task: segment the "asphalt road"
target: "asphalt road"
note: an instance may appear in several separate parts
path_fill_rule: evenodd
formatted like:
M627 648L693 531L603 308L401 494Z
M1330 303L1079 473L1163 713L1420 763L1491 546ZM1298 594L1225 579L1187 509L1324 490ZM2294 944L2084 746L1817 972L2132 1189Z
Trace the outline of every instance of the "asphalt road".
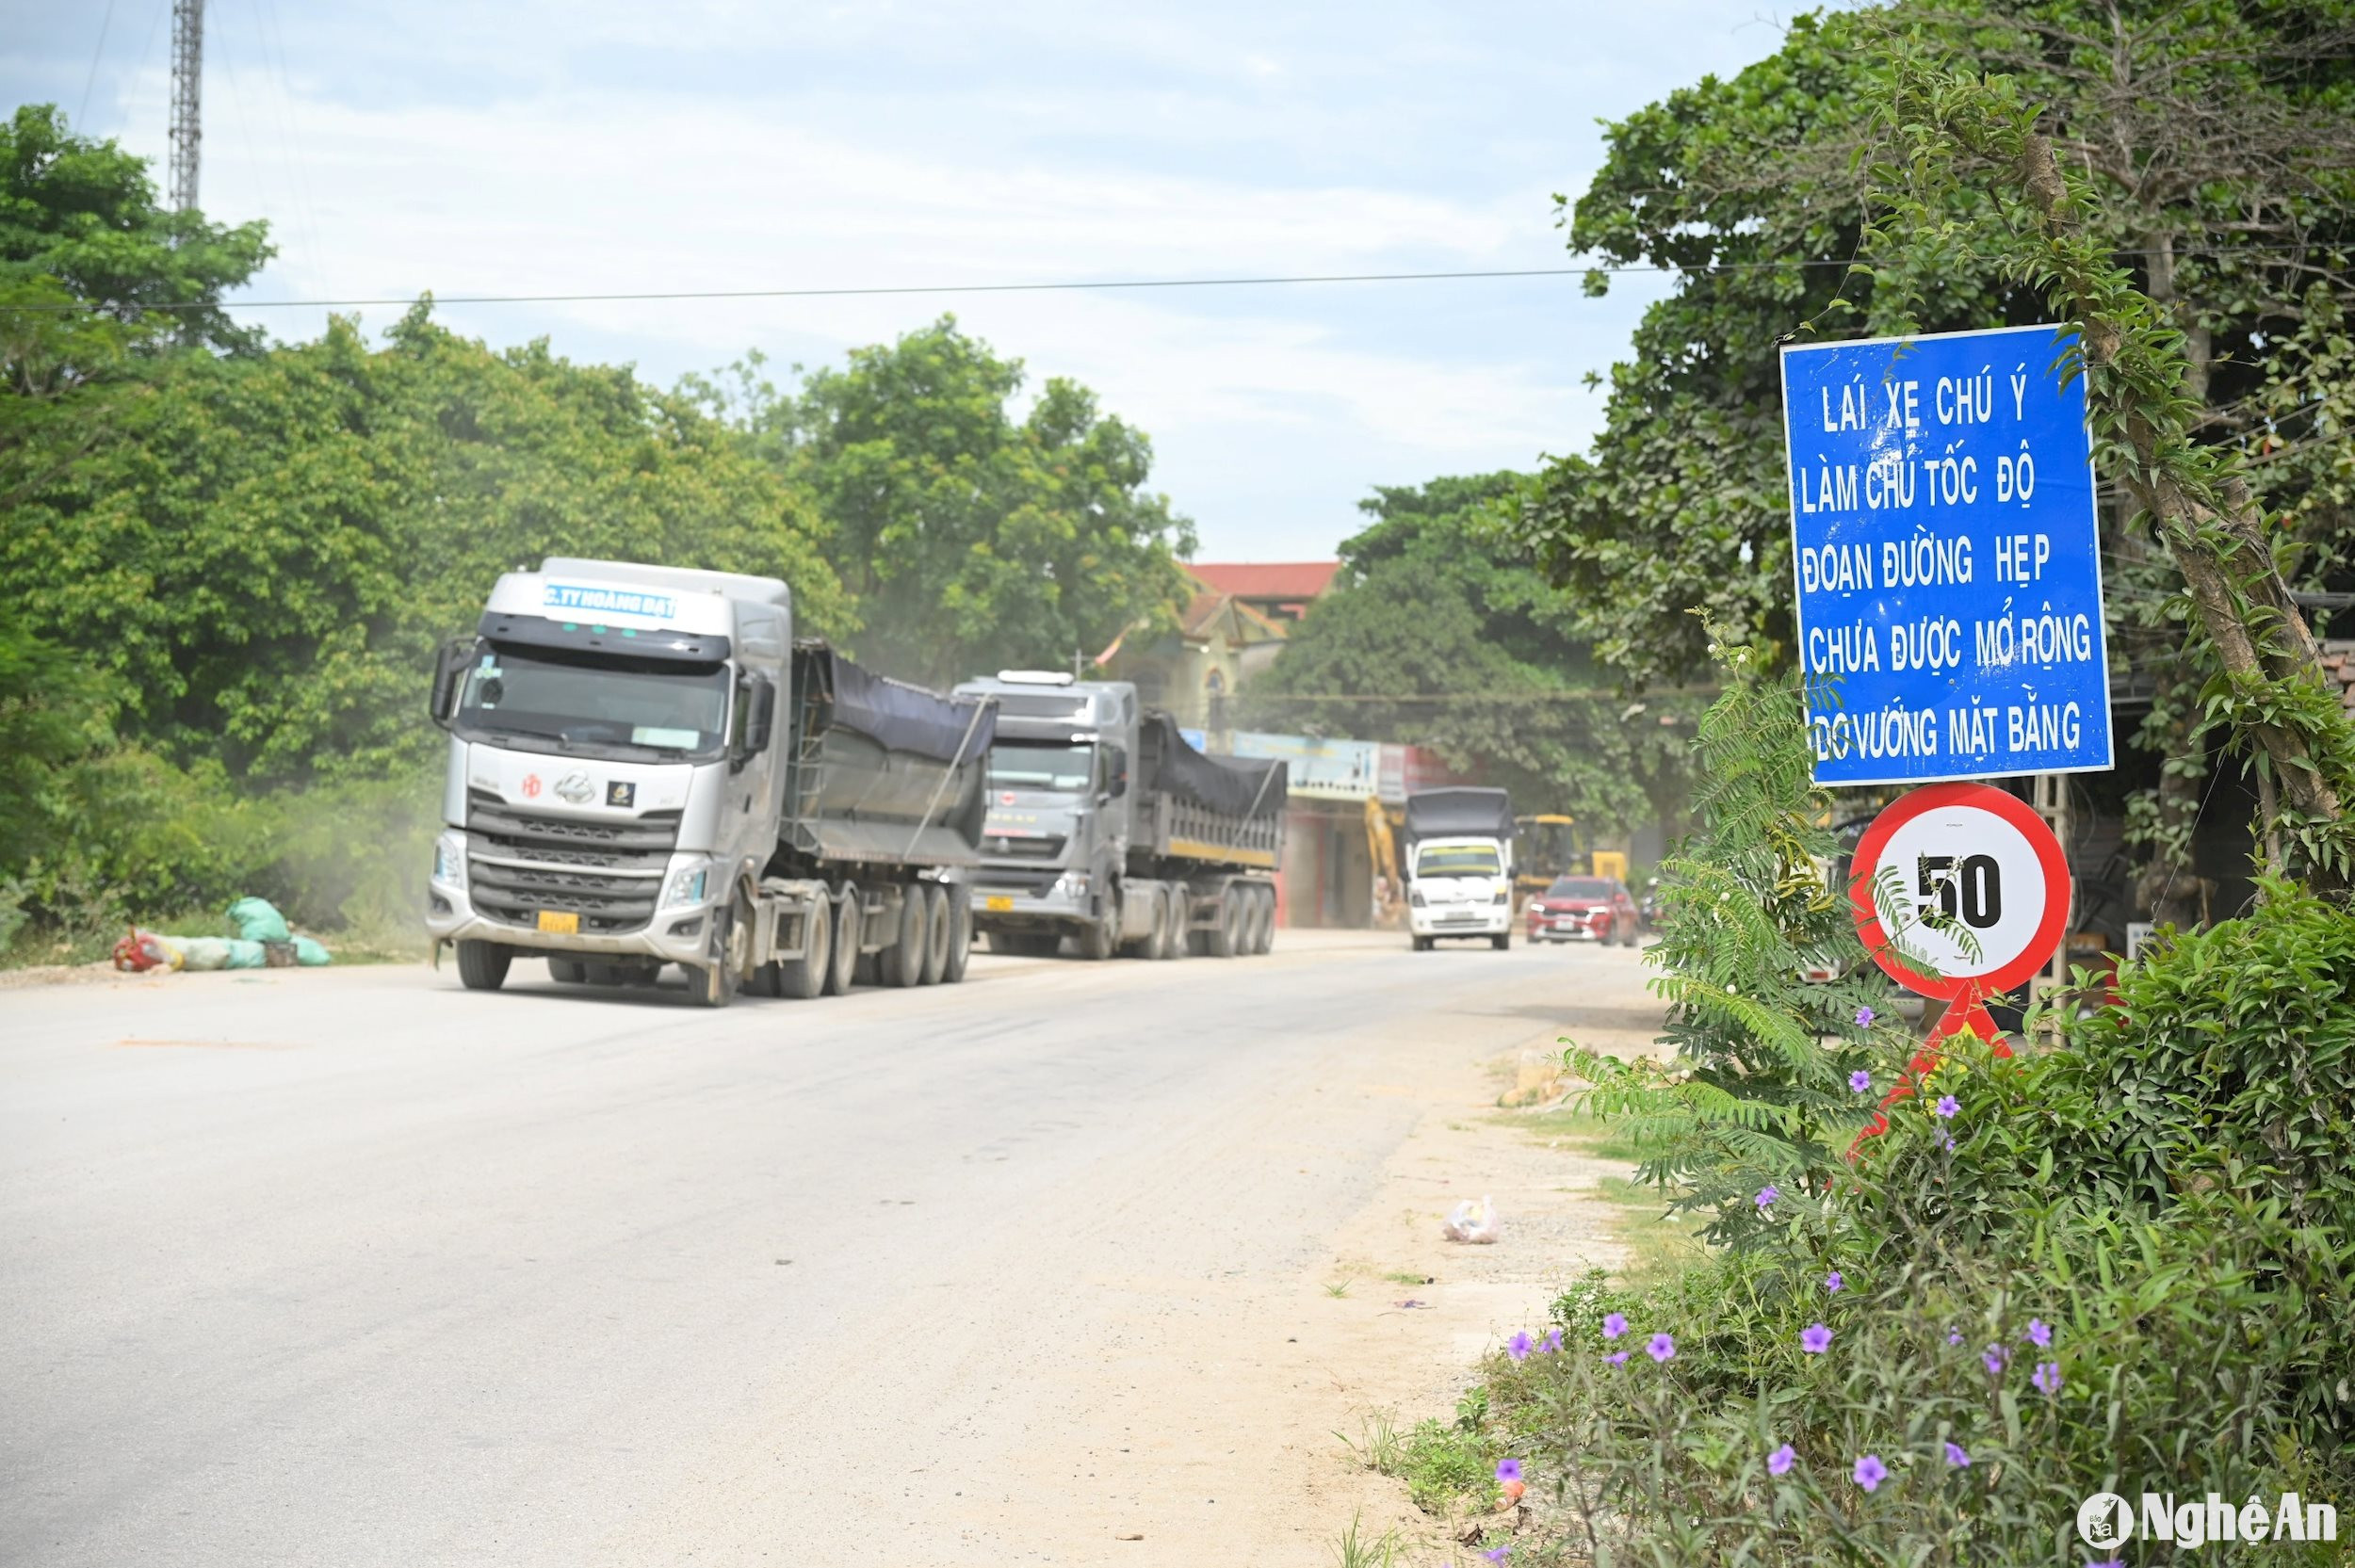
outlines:
M1008 1466L1057 1456L1058 1398L1107 1334L1096 1283L1140 1272L1204 1279L1292 1269L1356 1206L1416 1113L1404 1100L1322 1092L1369 1042L1441 1041L1470 1019L1536 1029L1603 971L1633 977L1633 954L1455 948L1410 956L1401 937L1283 932L1271 959L1110 964L978 958L964 986L691 1010L682 994L560 989L526 963L498 995L464 994L451 973L402 967L199 976L0 992L0 1562L32 1564L574 1564L603 1561L987 1562L1026 1558L1020 1524L963 1515Z

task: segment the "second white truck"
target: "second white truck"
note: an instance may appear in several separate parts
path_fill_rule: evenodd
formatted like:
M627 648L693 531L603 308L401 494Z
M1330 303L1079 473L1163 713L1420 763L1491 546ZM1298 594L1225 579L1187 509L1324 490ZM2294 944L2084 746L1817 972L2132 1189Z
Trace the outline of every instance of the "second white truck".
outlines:
M1414 951L1430 951L1438 939L1485 938L1498 950L1509 947L1512 925L1514 820L1507 792L1496 788L1451 787L1412 793L1405 800L1404 852L1410 935Z

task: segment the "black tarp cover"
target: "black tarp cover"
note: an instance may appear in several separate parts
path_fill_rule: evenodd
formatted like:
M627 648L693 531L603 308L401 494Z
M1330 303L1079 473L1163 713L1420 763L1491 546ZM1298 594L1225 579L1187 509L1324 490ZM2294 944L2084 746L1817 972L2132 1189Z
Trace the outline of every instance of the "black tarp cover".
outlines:
M1514 824L1508 792L1499 788L1454 787L1419 791L1405 798L1405 838L1409 842L1437 837L1494 837L1509 841L1514 836Z
M812 662L818 690L832 693L830 722L869 736L886 748L950 763L969 762L985 754L993 740L997 712L988 697L950 697L873 673L824 644L804 643L796 648L797 655Z
M1146 712L1141 721L1140 776L1150 789L1174 795L1229 816L1257 819L1274 816L1284 808L1288 784L1288 766L1279 760L1207 756L1188 744L1172 717L1159 710Z

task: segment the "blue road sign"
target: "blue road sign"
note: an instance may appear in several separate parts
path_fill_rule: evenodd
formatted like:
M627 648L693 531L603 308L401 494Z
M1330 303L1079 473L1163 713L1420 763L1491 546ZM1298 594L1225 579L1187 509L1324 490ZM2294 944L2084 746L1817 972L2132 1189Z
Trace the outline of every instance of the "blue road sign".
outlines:
M2031 327L1785 348L1782 366L1797 590L1796 621L1818 784L1900 784L2110 768L2112 741L2090 435L2083 378L2065 380L2062 360L2075 341L2063 328Z

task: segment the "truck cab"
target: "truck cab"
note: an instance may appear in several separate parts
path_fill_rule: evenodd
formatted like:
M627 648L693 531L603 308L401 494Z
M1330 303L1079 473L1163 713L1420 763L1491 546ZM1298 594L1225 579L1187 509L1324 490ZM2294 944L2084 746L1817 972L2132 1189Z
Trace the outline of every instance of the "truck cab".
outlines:
M458 944L463 975L527 948L558 955L558 962L605 961L634 976L674 962L693 970L725 962L731 907L771 852L782 777L771 743L791 637L791 595L784 582L730 574L559 558L499 577L475 635L445 648L431 700L433 717L449 734L441 834L430 881L427 927L435 941Z
M1420 792L1407 797L1405 865L1408 927L1414 951L1429 951L1440 938L1486 939L1496 949L1509 947L1514 913L1514 822L1504 790L1481 788L1449 788Z

